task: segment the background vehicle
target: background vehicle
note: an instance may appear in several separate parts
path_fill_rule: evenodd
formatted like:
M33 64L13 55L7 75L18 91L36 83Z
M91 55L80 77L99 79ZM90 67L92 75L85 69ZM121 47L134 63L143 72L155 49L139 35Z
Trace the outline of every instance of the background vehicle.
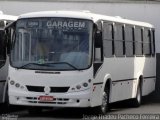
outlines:
M8 101L7 88L8 88L7 85L8 81L7 83L8 69L9 61L7 60L9 60L6 53L7 53L6 48L7 41L5 39L5 32L4 30L6 25L16 20L18 18L15 16L2 14L4 13L1 10L0 12L0 103L1 105L6 105ZM4 109L8 107L5 106L4 108Z
M21 15L15 23L11 27L13 31L12 45L9 70L9 100L10 104L17 105L52 107L56 106L59 107L94 107L99 110L99 112L104 114L109 110L109 103L133 98L133 104L138 107L141 103L141 97L150 93L155 90L156 67L154 33L154 29L152 25L147 23L129 20L118 17L113 17L95 14L88 12L56 11L47 11L45 12L38 12Z

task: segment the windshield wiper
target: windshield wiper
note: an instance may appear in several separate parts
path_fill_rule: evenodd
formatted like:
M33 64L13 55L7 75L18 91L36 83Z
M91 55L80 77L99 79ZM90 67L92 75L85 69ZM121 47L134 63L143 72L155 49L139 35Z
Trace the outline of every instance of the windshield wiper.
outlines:
M75 69L76 70L80 70L78 68L67 62L54 62L52 63L45 63L41 65L43 65L56 64L66 64Z
M75 69L76 70L80 70L78 68L69 63L65 62L55 62L51 63L46 63L41 64L35 63L29 63L21 66L17 68L19 69L23 69L27 67L28 66L33 65L42 66L46 66L51 67L51 65L49 64L66 64Z
M19 67L18 68L18 69L22 69L28 67L26 66L33 65L44 66L43 64L33 63L30 63L23 65Z

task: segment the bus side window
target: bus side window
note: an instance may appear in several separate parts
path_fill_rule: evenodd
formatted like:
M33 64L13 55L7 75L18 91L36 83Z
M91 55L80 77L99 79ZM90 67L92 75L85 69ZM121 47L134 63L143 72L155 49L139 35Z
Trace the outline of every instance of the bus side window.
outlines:
M151 55L151 41L150 36L151 38L150 31L150 30L145 28L143 34L143 44L144 48L143 46L144 55Z
M23 40L23 45L24 43L23 48L23 55L24 59L23 57L24 62L26 60L31 60L30 55L31 57L31 43L30 34L28 33L24 33Z
M115 24L114 29L114 41L115 45L114 43L115 47L115 55L118 57L122 57L124 55L123 50L123 40L124 42L123 37L123 26L119 24Z
M95 48L95 54L94 58L96 62L100 62L100 64L103 60L103 51L102 46L103 48L102 35L102 27L101 29L102 25L102 22L101 21L97 23L97 28L99 29L96 29L94 38L95 40L95 44L94 42Z
M142 29L139 27L135 27L134 31L135 35L135 54L138 55L142 55Z
M112 35L113 31L113 24L111 23L104 23L103 26L103 33L102 31L103 37L103 42L104 56L108 58L108 57L112 57L113 55L113 33Z
M133 27L131 26L126 25L125 28L125 46L126 56L130 57L133 56L134 53L133 48Z
M155 53L155 41L154 34L154 30L151 29L150 31L151 39L150 37L151 41L151 52L154 57Z
M22 33L21 32L18 32L17 37L19 40L16 41L17 42L17 44L15 44L15 40L13 41L12 46L15 45L14 49L15 49L15 55L16 57L15 57L16 59L14 59L14 61L17 61L17 60L22 60L21 56L22 56L22 46L21 45L22 45ZM13 38L16 39L16 38ZM15 36L14 36L15 37Z

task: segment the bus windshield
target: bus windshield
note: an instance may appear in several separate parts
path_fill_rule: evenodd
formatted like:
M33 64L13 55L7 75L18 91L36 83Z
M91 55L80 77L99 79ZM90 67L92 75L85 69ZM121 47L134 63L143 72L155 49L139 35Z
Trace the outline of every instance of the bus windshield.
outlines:
M13 67L26 69L51 70L77 70L90 68L88 67L91 66L92 46L92 34L93 22L89 20L78 19L64 18L28 18L26 19L22 19L18 20L16 24L15 33L13 41L13 47L11 51L11 64Z

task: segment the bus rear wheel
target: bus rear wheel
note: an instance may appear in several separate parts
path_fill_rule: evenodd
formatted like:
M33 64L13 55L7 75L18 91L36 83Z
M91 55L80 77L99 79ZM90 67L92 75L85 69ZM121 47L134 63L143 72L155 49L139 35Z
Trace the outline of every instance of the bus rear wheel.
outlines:
M136 98L133 99L133 106L135 107L139 107L141 105L142 99L142 88L140 83L137 88L137 91Z

